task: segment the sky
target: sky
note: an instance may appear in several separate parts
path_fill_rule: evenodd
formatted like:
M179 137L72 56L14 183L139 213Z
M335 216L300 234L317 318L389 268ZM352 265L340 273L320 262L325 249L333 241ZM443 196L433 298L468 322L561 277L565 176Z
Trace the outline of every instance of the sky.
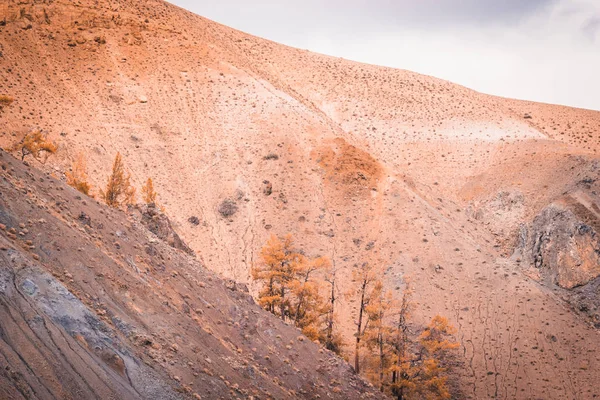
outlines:
M218 22L248 33L298 48L362 62L410 70L448 80L485 93L507 97L600 110L600 0L300 0L169 0L174 4Z

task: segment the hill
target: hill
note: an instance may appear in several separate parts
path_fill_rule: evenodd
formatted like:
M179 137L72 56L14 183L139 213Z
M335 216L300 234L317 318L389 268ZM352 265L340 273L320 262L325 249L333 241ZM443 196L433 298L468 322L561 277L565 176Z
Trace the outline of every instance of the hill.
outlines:
M115 154L120 151L138 188L151 176L173 226L207 267L226 278L248 284L253 295L257 288L250 280L250 270L269 235L292 233L310 256L327 255L342 272L341 294L352 288L351 271L364 261L384 266L386 286L400 290L406 275L415 282L416 322L424 323L437 313L448 316L457 329L463 368L455 377L465 398L591 398L598 394L594 382L599 369L597 287L600 282L595 240L598 224L598 153L600 145L600 112L491 97L445 81L407 71L367 65L290 48L230 29L161 1L90 0L25 3L10 0L4 9L7 24L1 28L0 93L15 99L1 111L0 147L7 148L32 129L41 128L60 144L60 151L44 168L62 178L79 152L87 156L90 178L96 189L103 186ZM351 339L356 303L343 299L340 318L342 332ZM218 207L227 199L236 204L235 214L224 217ZM563 223L547 217L552 209L570 213ZM566 243L565 249L552 244Z

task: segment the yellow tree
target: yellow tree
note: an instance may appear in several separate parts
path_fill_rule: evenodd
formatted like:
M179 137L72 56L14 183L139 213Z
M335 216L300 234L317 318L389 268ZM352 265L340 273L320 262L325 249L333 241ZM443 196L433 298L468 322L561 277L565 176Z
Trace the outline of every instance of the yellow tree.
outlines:
M383 392L385 387L384 374L388 369L392 355L391 346L394 329L389 323L389 313L395 305L393 298L391 293L385 290L381 281L376 281L371 293L369 304L364 308L368 318L368 322L365 331L365 342L368 349L375 352L377 360L377 372L380 391Z
M125 170L120 153L117 153L113 165L112 171L105 189L104 191L100 191L101 196L107 205L116 208L124 204L133 204L135 200L135 188L132 187L130 183L130 176Z
M83 153L79 153L77 158L72 165L71 172L66 172L67 184L71 186L80 192L86 195L90 195L91 186L88 182L87 170L86 161Z
M142 195L143 201L147 204L155 204L157 195L155 191L153 186L153 182L151 178L148 178L146 183L145 184L142 188Z
M305 261L305 257L294 249L292 236L288 234L282 241L276 235L271 235L264 247L261 249L260 262L252 271L253 279L259 281L263 282L264 287L259 293L258 299L261 306L272 313L277 315L279 312L279 317L284 320L290 315L289 311L290 301L288 297L290 284L295 278L296 272Z
M292 307L290 311L292 317L295 325L300 328L305 335L314 341L322 339L321 330L321 317L327 313L327 305L320 293L320 282L314 278L314 274L330 268L331 264L328 258L324 257L319 257L311 260L305 258L299 263L296 266L294 279L289 282L289 286L292 297Z
M58 149L58 145L49 140L41 131L37 130L28 134L19 142L14 145L13 150L21 150L21 160L23 161L26 156L30 155L42 163L44 163L50 155L54 154Z
M376 276L376 272L370 264L365 262L357 269L353 270L353 283L355 287L353 289L349 294L357 297L358 301L358 315L355 323L356 327L355 338L355 355L354 366L356 373L360 373L360 354L361 340L366 328L367 322L365 315L365 308L369 305L372 288L377 282Z
M459 347L459 344L450 340L451 336L455 334L456 330L449 322L447 318L439 315L436 315L422 333L419 338L419 342L423 347L428 355L432 356L436 356Z
M418 351L415 358L413 358L411 367L406 378L410 383L403 394L404 397L398 397L398 399L413 399L446 400L452 398L447 384L448 378L445 373L447 369L441 366L448 356L450 351L458 348L459 344L451 340L452 335L456 332L455 328L450 324L447 318L437 315L431 321L418 338Z
M409 378L415 374L411 361L411 356L409 353L408 321L411 315L411 312L414 307L412 300L412 296L413 292L410 279L404 277L405 286L399 306L395 331L395 336L392 340L392 344L395 354L395 359L389 370L392 376L390 386L392 395L399 400L403 399L405 393L413 391L415 385Z

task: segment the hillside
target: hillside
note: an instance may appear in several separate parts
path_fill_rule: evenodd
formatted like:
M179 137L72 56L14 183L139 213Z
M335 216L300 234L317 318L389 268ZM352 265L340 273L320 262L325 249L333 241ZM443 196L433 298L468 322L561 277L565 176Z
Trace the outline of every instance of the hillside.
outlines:
M0 297L2 325L0 329L0 399L97 398L133 399L148 398L173 399L200 398L313 398L317 396L343 398L375 398L373 390L342 360L303 338L296 329L286 325L256 305L243 285L219 278L193 257L171 247L145 228L140 219L101 205L53 178L30 167L0 151Z
M327 255L342 272L341 293L351 288L351 269L366 261L386 267L385 282L391 288L400 288L407 275L415 282L416 322L424 323L437 313L446 315L457 328L462 367L455 377L464 398L591 398L600 394L594 382L600 368L598 294L600 269L594 255L599 217L598 181L600 150L600 112L511 100L485 95L445 81L407 71L367 65L290 48L230 29L158 0L126 0L27 2L9 1L3 9L7 25L0 27L0 93L15 99L1 111L0 147L7 148L32 129L42 128L61 148L44 168L61 179L79 152L87 156L90 178L96 189L105 183L114 155L120 151L137 187L151 176L175 229L207 268L227 279L248 284L255 295L249 272L269 234L293 234L310 256ZM339 317L345 336L350 339L356 305L344 298ZM225 198L237 203L237 213L225 219L217 210ZM564 224L552 222L550 208L572 213ZM564 250L552 243L569 239Z

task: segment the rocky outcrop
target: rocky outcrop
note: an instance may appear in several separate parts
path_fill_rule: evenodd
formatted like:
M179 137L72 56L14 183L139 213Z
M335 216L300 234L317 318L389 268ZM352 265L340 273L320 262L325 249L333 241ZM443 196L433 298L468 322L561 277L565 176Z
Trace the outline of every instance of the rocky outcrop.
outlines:
M543 210L534 220L529 228L523 226L520 240L523 245L523 256L528 265L532 266L539 272L541 279L566 289L572 289L586 284L600 276L600 237L593 227L581 221L573 211L561 205L553 204Z
M6 244L0 252L0 371L0 398L6 399L37 398L41 399L66 398L66 393L77 393L77 399L104 398L138 399L147 398L176 399L182 397L172 387L167 376L162 376L144 362L115 334L114 329L96 315L59 281L0 238L0 245Z
M194 251L182 240L172 227L170 220L155 204L140 205L134 206L133 210L137 212L137 216L142 224L152 233L172 247L181 250L190 255L194 255Z
M550 288L558 289L566 301L570 303L574 309L587 315L596 327L600 327L600 214L594 192L588 193L577 191L561 198L542 210L530 225L522 225L517 240L517 248L513 257L520 263L527 274Z

